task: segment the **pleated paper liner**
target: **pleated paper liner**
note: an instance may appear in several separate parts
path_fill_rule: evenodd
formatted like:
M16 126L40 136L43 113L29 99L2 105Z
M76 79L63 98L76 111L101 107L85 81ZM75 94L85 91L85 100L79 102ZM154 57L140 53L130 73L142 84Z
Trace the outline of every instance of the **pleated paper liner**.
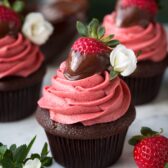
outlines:
M52 134L46 132L50 145L51 150L53 156L56 161L57 162L67 168L106 168L111 165L115 163L120 157L123 149L123 146L127 130L126 130L122 132L106 138L100 139L84 140L68 139L52 135Z
M31 87L19 90L6 92L0 92L0 122L6 122L19 120L25 118L29 116L34 113L37 107L37 100L38 102L41 87L41 83L40 83Z
M164 73L161 74L156 76L146 78L140 77L130 77L124 78L124 80L128 85L130 89L132 96L133 101L135 105L140 105L148 103L154 100L158 96Z
M16 121L27 117L34 113L37 107L37 102L39 98L42 82L43 77L45 73L45 66L42 66L38 71L26 78L16 77L8 78L1 80L0 81L0 122L3 122Z

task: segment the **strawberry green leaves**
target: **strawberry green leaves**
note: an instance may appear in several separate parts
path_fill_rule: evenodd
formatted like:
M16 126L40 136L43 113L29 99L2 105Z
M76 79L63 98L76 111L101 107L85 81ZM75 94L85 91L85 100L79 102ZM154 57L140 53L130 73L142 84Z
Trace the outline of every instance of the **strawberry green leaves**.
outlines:
M108 46L112 48L116 47L119 43L119 41L117 40L113 40L114 36L114 35L105 36L105 29L100 23L97 18L96 20L95 18L93 19L92 19L90 23L87 25L86 25L83 23L79 21L78 20L76 25L78 33L82 36L87 37L94 38L102 42Z
M77 29L77 30L81 36L87 37L88 35L88 30L86 26L81 22L77 21L77 27L76 25Z
M52 158L48 156L49 150L48 152L48 147L47 143L45 143L40 155L36 153L37 154L32 154L29 158L28 156L31 149L35 141L36 137L34 137L28 145L25 144L18 147L14 144L7 148L8 147L0 143L0 166L2 166L4 168L23 168L25 163L30 160L37 159L38 159L41 165L41 168L47 167L51 165L52 163Z
M7 7L12 9L16 12L19 13L23 11L25 7L25 2L22 0L15 0L12 4L7 0L2 0L2 4Z
M163 133L163 129L162 128L160 132L157 132L148 127L142 127L140 131L141 133L141 135L136 135L132 137L129 141L129 144L133 146L134 146L138 143L145 138L151 137L159 135Z

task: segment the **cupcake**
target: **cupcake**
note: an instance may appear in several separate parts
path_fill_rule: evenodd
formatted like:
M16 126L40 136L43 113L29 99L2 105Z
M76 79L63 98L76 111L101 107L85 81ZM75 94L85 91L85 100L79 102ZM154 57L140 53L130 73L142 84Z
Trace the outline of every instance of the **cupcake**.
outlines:
M65 50L75 36L77 32L76 33L75 25L77 20L86 20L86 13L88 5L87 0L51 0L42 0L44 1L36 0L26 0L27 4L27 7L26 7L28 11L36 11L41 12L44 16L54 27L55 28L53 34L45 44L41 46L41 49L45 56L47 62L49 62L49 63L54 60L58 59L63 51L65 51Z
M117 76L120 74L124 76L131 74L136 69L136 57L133 51L121 45L115 47L118 42L119 41L111 39L113 36L104 37L104 28L100 26L97 19L93 19L89 26L86 26L80 22L77 23L78 30L83 37L78 38L73 45L67 58L60 66L55 76L53 76L51 85L44 88L43 94L42 98L38 101L39 106L36 115L38 121L44 129L47 135L52 153L55 161L67 168L105 168L115 163L119 158L122 152L124 142L127 131L130 125L133 121L135 117L135 108L131 101L131 94L125 82Z
M43 77L45 73L45 65L43 64L44 58L37 45L33 44L29 39L25 37L27 31L25 31L25 36L21 31L21 22L17 14L10 8L6 7L1 4L0 7L0 122L3 122L19 120L28 116L32 114L36 109L37 105L37 101L39 98L40 91ZM28 31L27 20L24 24L24 29ZM44 38L40 37L39 42L44 41ZM33 37L31 38L38 42L37 37ZM32 33L31 29L29 29L28 33ZM37 32L38 29L34 30ZM33 27L36 28L36 26Z
M129 86L132 94L133 99L135 104L138 105L144 104L150 102L156 98L159 92L160 87L164 73L168 63L167 50L167 46L166 33L162 25L156 22L155 17L158 11L158 5L156 0L147 1L145 0L120 0L117 4L116 11L111 14L107 15L104 19L103 24L106 30L106 35L114 33L116 38L123 44L127 47L133 49L135 53L139 53L138 60L138 66L135 72L131 76L124 78L124 79Z

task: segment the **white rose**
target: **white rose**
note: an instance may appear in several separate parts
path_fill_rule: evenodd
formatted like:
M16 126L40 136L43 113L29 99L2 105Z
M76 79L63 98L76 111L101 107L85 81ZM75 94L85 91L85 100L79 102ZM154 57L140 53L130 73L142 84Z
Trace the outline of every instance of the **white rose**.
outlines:
M127 48L123 45L119 45L111 52L110 56L110 60L112 67L113 67L114 71L119 73L123 76L128 76L134 72L137 66L137 58L133 50Z
M39 159L35 158L34 160L28 160L23 167L24 168L41 168L41 163Z
M0 168L4 168L1 166L0 164Z
M38 45L41 45L45 43L49 38L52 33L53 33L54 29L52 25L47 21L46 21L41 13L31 13L26 16L24 25L23 26L22 31L23 33L29 40Z

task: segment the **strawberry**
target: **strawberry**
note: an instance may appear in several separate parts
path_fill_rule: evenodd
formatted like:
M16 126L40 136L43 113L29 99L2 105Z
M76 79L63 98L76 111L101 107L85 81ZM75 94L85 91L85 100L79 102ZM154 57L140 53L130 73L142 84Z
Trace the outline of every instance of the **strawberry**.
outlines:
M79 37L75 42L72 47L69 55L66 61L66 69L64 73L65 77L70 80L76 80L91 76L92 75L96 73L101 72L106 69L108 68L109 62L109 55L112 49L112 47L115 47L119 42L116 40L111 39L115 36L111 35L107 37L104 37L105 31L104 27L102 27L97 19L93 19L89 24L88 26L87 26L80 22L77 22L77 29L79 33L79 34L84 37Z
M136 25L140 25L144 27L148 26L151 22L154 22L156 14L157 14L159 6L159 0L119 0L117 4L116 13L116 25L119 27L128 27Z
M72 48L73 51L78 52L83 55L87 55L89 56L93 55L97 55L105 53L109 53L110 51L110 49L104 44L96 39L92 38L84 37L80 37L82 38L77 39L73 45Z
M21 24L20 21L19 16L11 9L2 5L0 5L0 22L3 23L7 23L12 26L13 26L18 29L19 29Z
M136 7L142 10L146 10L150 12L151 14L155 15L158 11L158 5L156 0L122 0L122 7L125 8L132 6Z
M2 4L0 6L0 37L2 37L8 34L13 35L15 35L18 31L20 29L21 23L20 19L17 13L9 7L6 7L10 5L7 3L6 6ZM8 1L4 1L6 2Z
M149 128L145 127L144 126L141 130L141 135L134 136L129 142L130 144L135 146L134 149L134 159L136 163L139 168L164 168L165 166L168 162L168 139L160 134L160 133L154 131Z

